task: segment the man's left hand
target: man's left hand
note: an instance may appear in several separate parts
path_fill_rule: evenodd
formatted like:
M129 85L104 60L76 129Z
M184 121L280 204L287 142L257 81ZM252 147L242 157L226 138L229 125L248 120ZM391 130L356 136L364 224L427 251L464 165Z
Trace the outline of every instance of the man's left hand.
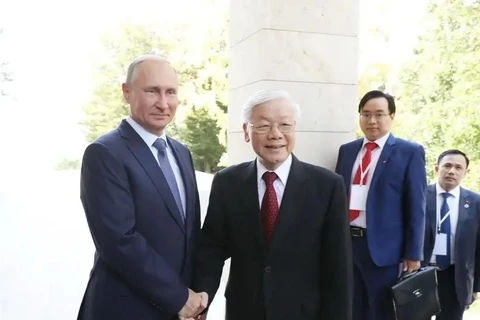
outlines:
M406 272L410 273L419 269L420 267L420 261L408 260L405 259L403 262L403 271Z

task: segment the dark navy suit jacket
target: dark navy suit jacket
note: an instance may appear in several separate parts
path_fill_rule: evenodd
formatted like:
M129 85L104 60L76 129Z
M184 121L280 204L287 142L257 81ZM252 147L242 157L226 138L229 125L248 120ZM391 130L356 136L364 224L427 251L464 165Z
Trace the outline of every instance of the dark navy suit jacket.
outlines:
M480 195L462 188L460 190L459 213L455 237L455 284L457 296L460 305L466 306L472 303L472 292L480 292ZM425 234L424 257L424 266L430 262L434 248L437 222L436 184L428 185L427 202L427 214Z
M94 264L80 310L78 319L88 320L123 319L141 319L146 320L173 319L188 299L188 289L192 280L192 259L200 228L200 207L191 153L184 145L172 139L167 139L182 173L186 195L186 222L184 223L166 180L154 156L145 142L124 119L118 128L102 136L86 148L83 160L81 174L81 199L96 249Z
M379 266L386 266L395 264L400 262L402 258L413 260L422 260L422 253L424 237L426 180L425 159L423 146L401 139L395 138L391 133L382 151L374 172L370 186L366 206L367 236L370 255L374 263ZM363 138L343 145L340 148L335 172L343 176L347 190L350 190L353 167L363 143Z

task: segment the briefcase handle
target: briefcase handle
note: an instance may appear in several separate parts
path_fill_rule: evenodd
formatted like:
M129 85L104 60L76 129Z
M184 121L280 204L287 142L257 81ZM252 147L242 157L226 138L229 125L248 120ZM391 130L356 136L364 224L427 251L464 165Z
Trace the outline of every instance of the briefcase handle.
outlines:
M401 275L400 276L397 281L397 283L399 283L418 273L427 269L427 268L424 267L410 273L406 272L407 271L402 271Z

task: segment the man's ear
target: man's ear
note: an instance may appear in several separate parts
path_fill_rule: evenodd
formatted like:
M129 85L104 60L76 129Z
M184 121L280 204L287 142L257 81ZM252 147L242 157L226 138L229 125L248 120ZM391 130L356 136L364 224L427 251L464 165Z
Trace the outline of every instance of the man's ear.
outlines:
M247 124L245 122L243 125L244 134L244 138L247 143L250 142L249 129Z
M130 93L129 86L125 83L123 83L122 86L122 90L124 98L127 103L130 103Z

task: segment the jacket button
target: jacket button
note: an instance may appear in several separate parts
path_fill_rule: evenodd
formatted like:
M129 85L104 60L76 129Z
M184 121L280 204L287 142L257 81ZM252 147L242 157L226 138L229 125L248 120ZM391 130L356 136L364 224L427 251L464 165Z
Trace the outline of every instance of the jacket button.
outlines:
M269 266L265 267L264 271L266 272L264 273L271 273L271 268L272 267Z

